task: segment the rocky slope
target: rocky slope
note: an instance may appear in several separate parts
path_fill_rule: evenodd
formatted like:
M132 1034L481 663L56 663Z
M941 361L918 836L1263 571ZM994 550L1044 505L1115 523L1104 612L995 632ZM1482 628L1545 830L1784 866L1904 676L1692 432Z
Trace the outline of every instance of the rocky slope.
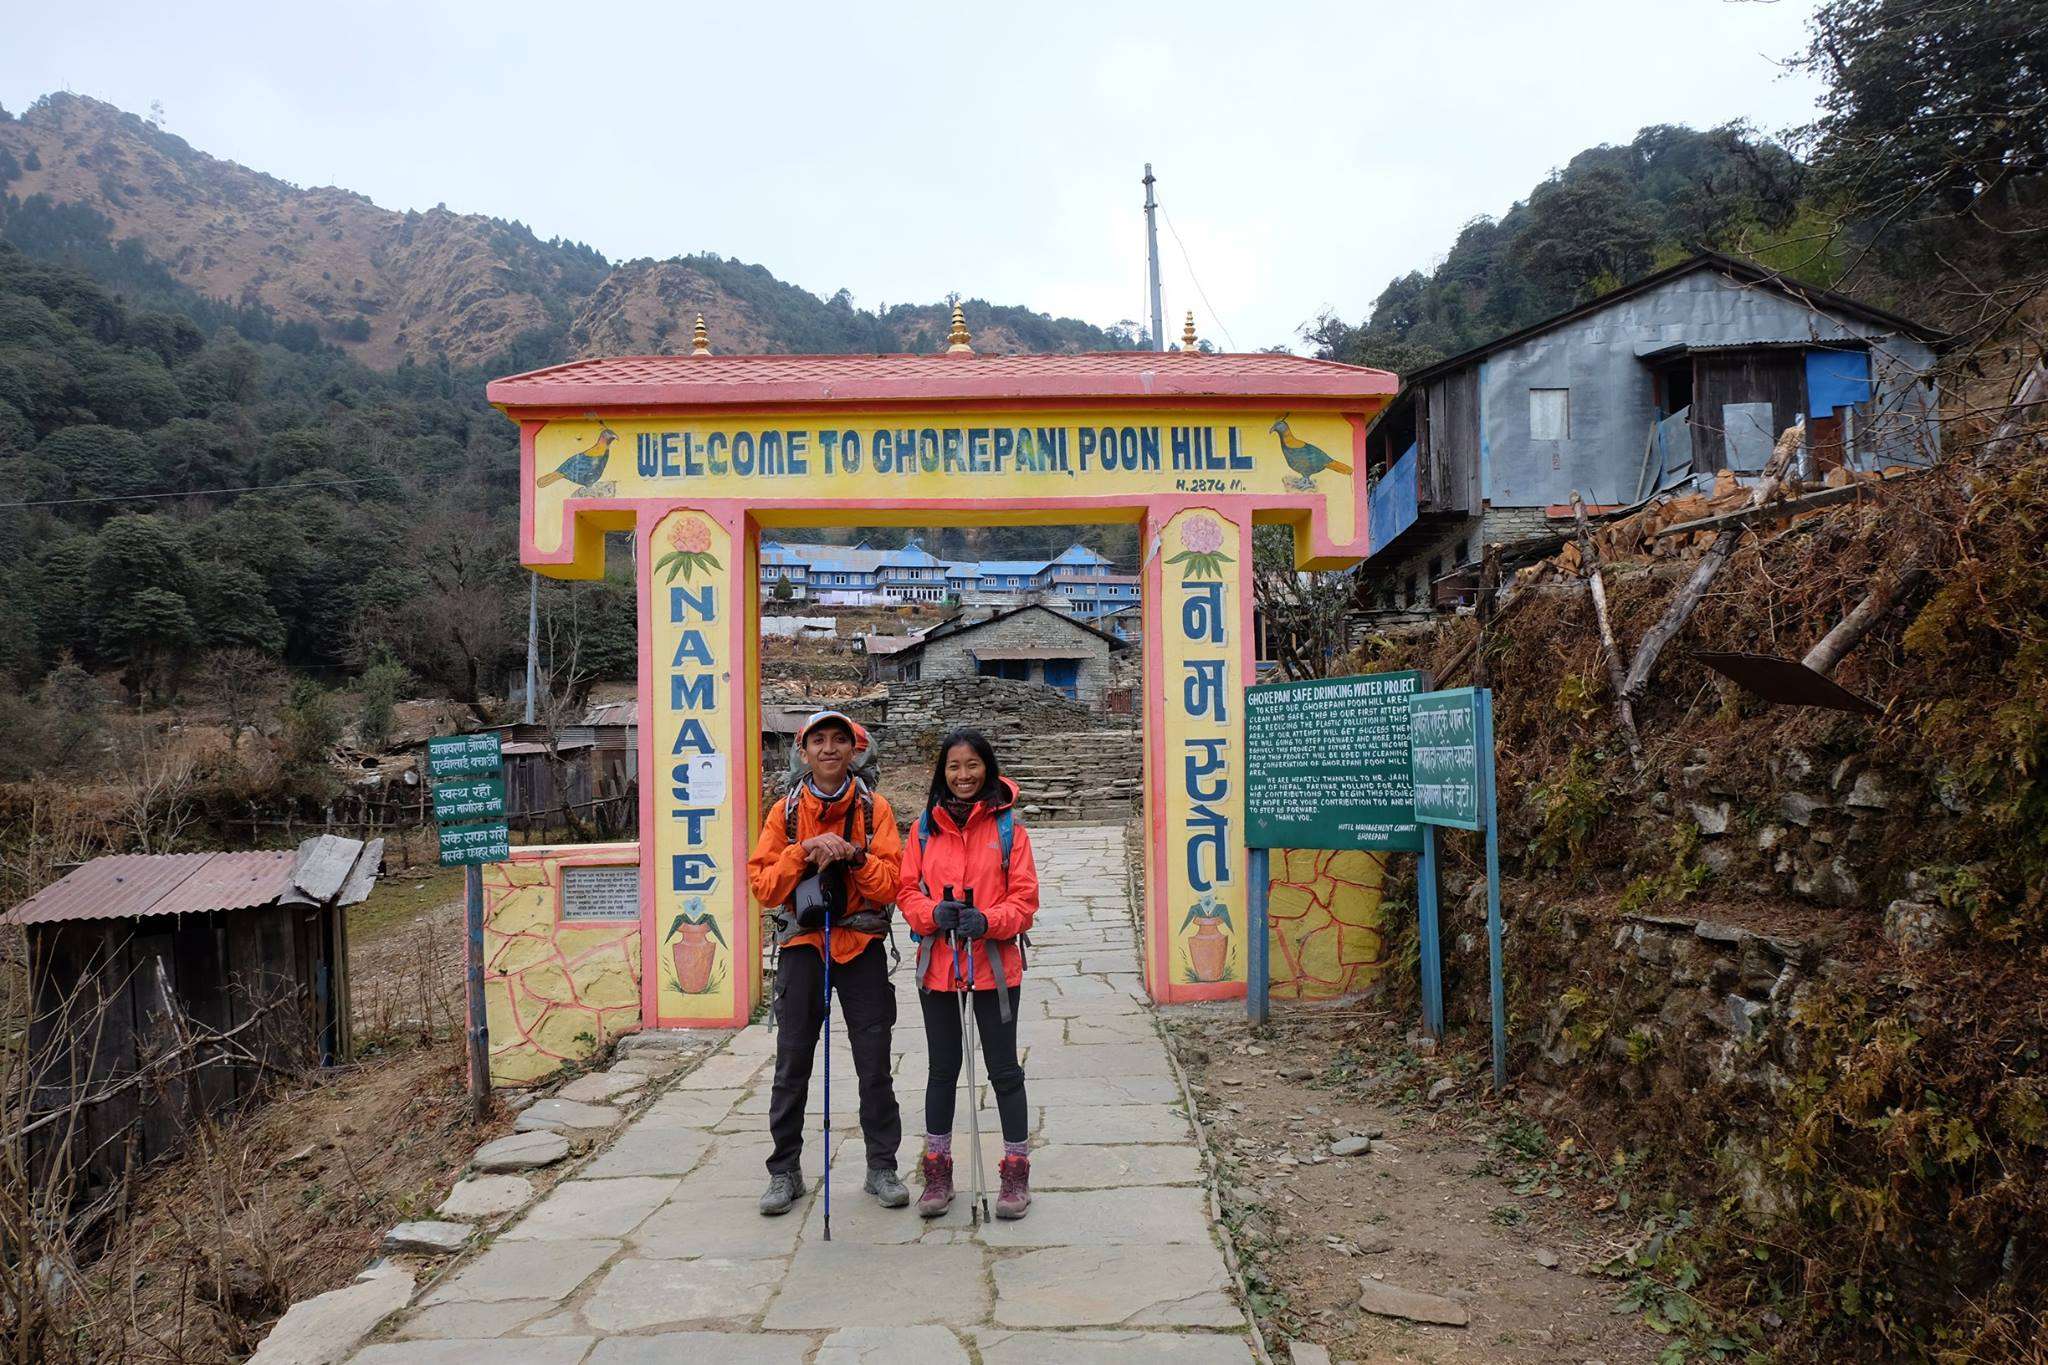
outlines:
M577 243L542 240L521 224L437 207L426 212L396 212L342 188L303 188L202 152L134 115L86 97L55 93L0 125L0 233L32 253L61 254L54 234L35 241L21 226L32 216L90 211L89 228L113 248L132 243L177 284L211 300L267 308L281 324L303 324L372 366L387 367L408 359L476 366L499 362L516 347L522 364L580 354L687 350L691 321L703 312L721 352L928 350L946 334L944 305L902 306L881 315L857 311L843 295L828 302L777 279L761 267L711 256L629 262L614 269L598 252ZM976 340L984 350L1110 350L1120 339L1084 323L984 305Z

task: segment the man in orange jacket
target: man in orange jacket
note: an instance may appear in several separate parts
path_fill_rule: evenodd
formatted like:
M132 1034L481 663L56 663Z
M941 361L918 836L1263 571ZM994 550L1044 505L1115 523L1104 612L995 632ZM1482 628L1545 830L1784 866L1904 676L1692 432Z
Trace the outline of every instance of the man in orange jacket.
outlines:
M747 865L751 888L763 906L777 910L779 953L775 989L777 1048L770 1107L769 1184L759 1203L763 1215L782 1215L807 1191L799 1168L807 1097L818 1038L830 1004L824 1000L826 928L797 921L798 885L813 872L844 883L843 901L830 919L831 985L839 996L859 1085L859 1114L868 1158L865 1190L887 1208L907 1206L908 1192L896 1170L902 1123L890 1073L890 1035L897 1014L884 942L904 849L893 811L852 770L868 739L863 729L838 711L819 711L806 720L796 740L809 772L768 813Z

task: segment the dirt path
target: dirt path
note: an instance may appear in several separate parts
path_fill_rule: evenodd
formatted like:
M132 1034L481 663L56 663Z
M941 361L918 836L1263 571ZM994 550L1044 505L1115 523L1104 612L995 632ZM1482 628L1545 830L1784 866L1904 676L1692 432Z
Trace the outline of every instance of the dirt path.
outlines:
M350 990L353 1019L359 1041L399 1036L450 1037L459 1033L463 1016L463 880L459 868L422 876L399 874L383 879L371 897L349 911Z
M1459 1099L1478 1095L1480 1082L1464 1080L1438 1106L1425 1097L1438 1078L1388 1025L1356 1010L1277 1005L1272 1024L1255 1033L1234 1006L1169 1011L1169 1026L1224 1170L1225 1214L1243 1254L1256 1305L1277 1357L1290 1339L1322 1344L1337 1361L1603 1362L1607 1365L1654 1360L1663 1341L1614 1309L1619 1283L1588 1272L1621 1250L1624 1228L1575 1203L1552 1181L1515 1193L1528 1158L1546 1155L1550 1142L1533 1124L1501 1122ZM1367 1313L1358 1306L1363 1278L1449 1298L1470 1313L1469 1327L1428 1326ZM1370 1151L1337 1157L1331 1146L1345 1138L1371 1137Z

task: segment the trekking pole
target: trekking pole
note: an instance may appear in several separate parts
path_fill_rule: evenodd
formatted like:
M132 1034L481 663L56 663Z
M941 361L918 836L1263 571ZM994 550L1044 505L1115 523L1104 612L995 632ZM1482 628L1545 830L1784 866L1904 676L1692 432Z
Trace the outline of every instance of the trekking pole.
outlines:
M830 1022L832 1009L831 985L832 949L832 933L830 910L825 914L824 933L824 1112L823 1121L824 1143L824 1166L823 1189L824 1221L823 1241L829 1242L831 1238L830 1183L832 1155L830 1092L831 1062Z
M992 1222L987 1206L981 1136L979 1125L979 1096L975 1060L978 1049L978 1027L973 1001L976 975L972 938L966 938L967 990L963 993L964 1035L970 1108L972 1195L970 1206L970 1224L975 1227L982 1222ZM971 887L964 890L964 904L973 909L974 893Z

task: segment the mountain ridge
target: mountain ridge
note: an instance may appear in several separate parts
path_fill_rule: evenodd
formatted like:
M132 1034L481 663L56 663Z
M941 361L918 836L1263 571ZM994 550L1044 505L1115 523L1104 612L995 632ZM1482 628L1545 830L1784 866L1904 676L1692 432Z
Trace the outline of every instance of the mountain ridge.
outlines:
M709 254L614 262L583 243L539 237L523 224L481 214L385 209L355 191L333 186L303 188L265 172L212 156L134 114L89 97L58 92L0 123L0 236L39 257L74 264L80 237L103 236L102 254L126 252L178 288L227 309L259 310L376 368L445 361L456 368L521 365L597 354L686 350L695 314L705 314L719 350L780 352L930 349L944 336L947 304L899 305L880 313L856 309L844 290L827 300L777 278L763 267ZM975 301L976 346L987 351L1123 349L1138 343L1136 332Z

